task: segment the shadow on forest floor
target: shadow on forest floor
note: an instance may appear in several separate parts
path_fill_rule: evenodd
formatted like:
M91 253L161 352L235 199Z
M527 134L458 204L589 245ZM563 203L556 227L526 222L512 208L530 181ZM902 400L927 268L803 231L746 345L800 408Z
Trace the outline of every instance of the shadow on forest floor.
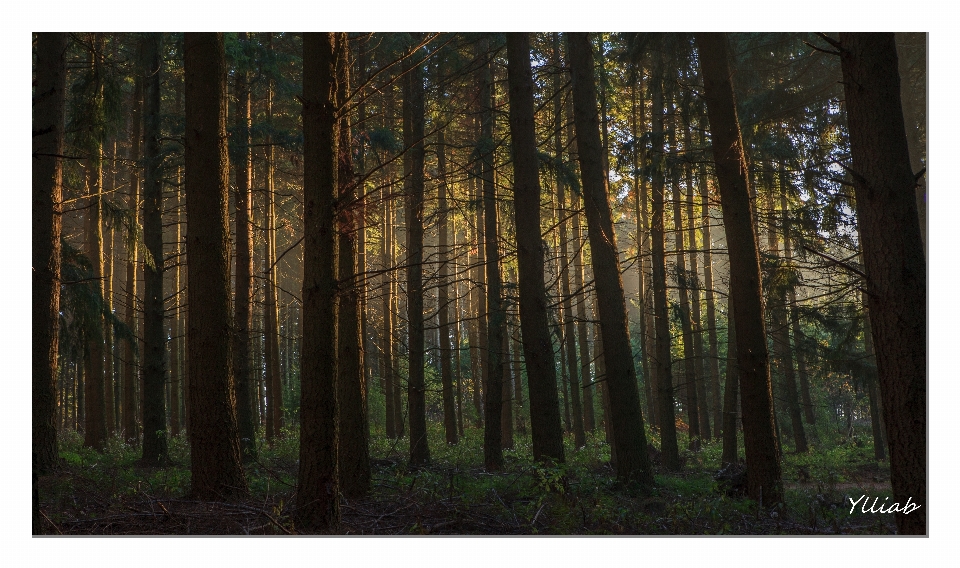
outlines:
M505 450L505 471L492 473L482 469L482 430L468 429L459 445L446 446L441 431L432 431L432 465L409 471L404 456L408 440L387 440L375 431L370 449L373 475L370 494L362 499L342 501L340 535L619 535L894 534L894 516L851 510L849 498L891 497L888 462L875 463L871 446L849 442L828 450L815 449L804 455L786 454L783 466L785 501L773 508L762 508L750 499L730 495L713 477L719 468L720 441L705 442L700 453L683 452L687 464L681 473L656 472L657 487L649 494L641 494L616 484L609 463L609 449L601 434L589 436L587 446L576 451L567 439L567 463L553 468L531 462L528 436L517 436L515 450ZM171 464L162 468L137 467L138 453L114 440L102 455L81 447L81 439L72 432L61 437L61 468L39 480L45 534L132 535L136 534L197 535L271 535L298 534L292 515L295 499L298 441L294 434L279 440L246 469L250 493L246 499L229 502L200 502L189 499L189 452L184 437L171 438Z

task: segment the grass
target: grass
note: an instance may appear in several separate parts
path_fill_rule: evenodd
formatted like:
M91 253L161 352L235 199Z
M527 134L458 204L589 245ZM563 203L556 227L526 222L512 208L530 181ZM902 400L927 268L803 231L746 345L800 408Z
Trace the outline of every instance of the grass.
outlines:
M574 450L571 436L565 439L566 464L548 466L532 462L529 435L515 435L515 449L504 451L504 471L487 473L482 466L482 430L468 428L457 445L445 445L441 425L430 424L431 465L417 469L407 467L408 439L388 440L376 429L371 435L372 487L366 499L343 502L340 534L693 534L890 534L895 530L892 515L850 512L849 497L890 497L888 464L875 462L870 444L837 441L803 455L786 453L783 464L784 502L768 510L749 499L728 495L712 477L720 467L721 442L705 441L700 452L681 451L685 466L679 474L655 470L656 487L646 494L617 484L609 464L610 449L600 432L589 432L586 447ZM299 446L296 431L288 431L271 446L261 445L258 461L245 467L250 496L238 504L202 504L190 500L189 446L183 436L170 438L170 464L158 469L138 466L139 452L113 439L102 454L82 446L82 438L74 432L61 435L61 466L56 473L41 478L41 508L48 518L47 529L54 534L272 534L297 531L293 518Z

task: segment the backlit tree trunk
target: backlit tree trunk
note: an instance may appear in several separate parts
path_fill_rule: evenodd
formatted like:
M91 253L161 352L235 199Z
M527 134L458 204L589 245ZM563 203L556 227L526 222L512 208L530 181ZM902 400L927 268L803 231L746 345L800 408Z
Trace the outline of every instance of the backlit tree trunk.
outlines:
M234 333L234 373L236 388L238 428L243 461L253 461L256 456L256 431L253 418L254 393L252 375L250 342L252 326L252 310L254 295L253 224L250 135L251 111L251 99L246 69L238 68L235 75L235 92L237 108L235 122L239 158L235 164L237 192L236 197L236 287ZM246 32L240 32L238 38L243 45L248 41Z
M122 365L122 402L121 406L122 436L127 443L132 444L138 439L137 402L138 367L137 360L139 353L135 353L135 342L139 336L137 312L137 286L138 248L133 246L129 253L126 266L126 279L124 320L135 340L124 342L121 355ZM140 39L137 49L138 63L136 69L131 117L130 149L128 159L131 164L129 175L128 207L133 218L139 223L141 170L139 163L141 156L141 137L144 72L142 56L144 40Z
M578 140L579 159L582 173L584 198L597 293L597 301L600 323L603 331L606 384L609 393L614 440L616 448L616 472L619 480L637 482L642 486L652 486L653 477L648 458L643 421L637 389L636 373L630 343L616 241L607 194L599 132L599 125L589 36L585 33L571 33L567 36L573 88L574 118Z
M145 150L144 154L145 170L143 217L145 244L153 259L153 266L144 265L143 416L143 462L157 465L167 459L167 433L164 388L166 380L163 287L162 182L163 170L160 139L162 59L161 55L162 33L152 33L147 37L144 51L146 79L144 129ZM221 332L228 333L228 322L224 322L225 327Z
M350 91L350 77L349 46L346 32L337 33L337 105L339 109L338 170L338 184L340 216L338 229L340 301L338 328L339 358L338 362L339 452L338 462L341 492L348 498L357 498L369 492L371 478L365 409L364 370L360 318L360 285L357 273L359 235L362 231L363 222L358 213L357 201L359 196L353 173L350 118L343 109Z
M699 53L719 188L730 259L731 297L735 313L738 361L748 476L748 494L763 505L781 502L782 496L780 456L774 425L773 404L764 320L759 258L755 229L756 225L751 209L747 164L742 142L727 53L726 36L721 33L697 34L697 44Z
M665 211L664 108L662 82L662 55L658 54L654 64L654 71L652 79L652 145L651 149L653 168L650 232L651 246L653 302L654 306L654 335L657 390L655 394L659 411L659 420L663 463L668 470L677 471L680 467L676 429L670 338L666 285L664 218Z
M534 459L562 462L564 457L552 341L549 334L546 292L544 282L544 260L543 241L540 231L540 190L534 121L533 83L530 61L529 37L524 33L511 33L507 35L510 121L514 168L514 194L518 255L519 310L524 359L527 372ZM565 309L568 358L575 370L576 359L573 353L573 327L569 304L569 283L567 279ZM574 420L579 426L579 443L583 443L583 426L576 403L577 415ZM573 388L579 390L578 381L573 383ZM568 268L564 261L562 271Z
M484 386L484 463L486 470L498 471L503 467L501 440L501 419L503 370L502 359L503 332L505 325L500 268L499 239L499 223L494 183L493 155L494 143L492 66L489 39L485 39L481 44L483 64L479 72L480 136L480 172L483 202L485 238L483 242L485 256L486 294L488 319L487 326L487 374Z
M443 129L438 132L437 146L439 184L438 182L439 250L440 258L438 300L440 344L442 401L444 421L445 439L448 444L456 444L458 440L456 413L453 388L452 347L450 340L451 329L450 322L450 307L449 264L448 224L449 212L447 201L448 187L446 181L446 144Z
M404 144L407 149L403 157L405 188L405 220L407 236L407 255L406 259L408 336L408 377L407 388L410 437L410 466L424 466L431 460L427 441L424 354L425 349L423 265L424 231L423 221L424 197L424 125L425 120L423 74L417 51L412 57L416 64L408 68L404 77ZM499 432L496 440L499 448ZM413 40L418 41L419 34Z
M38 511L36 476L54 468L58 455L56 424L56 392L61 274L61 232L64 131L67 33L39 33L37 37L36 85L33 100L32 159L32 430L32 459L34 479L34 512ZM35 521L34 534L39 530Z

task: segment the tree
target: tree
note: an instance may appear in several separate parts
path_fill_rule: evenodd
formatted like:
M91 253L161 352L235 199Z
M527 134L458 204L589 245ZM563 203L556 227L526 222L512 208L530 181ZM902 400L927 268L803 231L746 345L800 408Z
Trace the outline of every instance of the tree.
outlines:
M485 238L483 242L485 256L484 265L486 278L487 322L487 348L486 359L487 373L484 385L484 461L486 469L495 471L503 468L501 437L501 422L503 375L502 353L505 316L503 305L499 247L499 224L495 193L493 157L494 145L492 60L489 37L481 41L481 61L479 73L480 137L478 141L478 149L480 156L480 174Z
M666 289L665 245L664 240L665 188L664 169L665 165L664 146L664 115L662 64L663 55L657 52L651 81L652 115L652 142L651 153L653 169L650 228L651 237L652 287L654 311L655 364L658 390L655 394L658 406L662 453L665 467L672 471L678 471L680 467L676 430L668 310Z
M39 33L37 37L37 73L33 104L32 160L32 358L33 476L36 485L36 476L53 468L58 458L56 423L56 382L58 363L58 343L60 312L63 155L66 90L66 65L67 33ZM34 522L34 535L39 530Z
M411 57L414 61L404 76L404 98L403 102L404 118L404 145L407 149L403 158L405 187L405 214L407 237L407 272L408 362L409 373L407 389L410 436L410 466L424 466L431 460L427 441L424 354L425 336L423 310L424 299L423 268L424 231L423 220L424 196L424 77L417 49ZM415 45L420 42L418 34L413 39Z
M231 348L232 329L230 313L230 236L228 212L229 192L226 126L226 71L224 40L222 33L186 33L184 39L185 101L185 159L187 212L188 302L191 307L188 317L189 375L191 379L189 397L192 492L198 498L208 500L232 498L246 492L246 481L242 466L236 413Z
M835 46L840 50L852 162L849 171L853 179L866 282L868 305L891 463L891 480L895 500L904 503L908 497L921 507L910 514L896 513L897 529L902 534L926 534L926 271L924 251L915 195L917 177L911 168L903 117L894 33L842 33Z
M338 447L339 451L338 462L341 490L346 497L353 498L364 495L369 491L371 479L367 432L364 384L364 357L361 334L360 291L362 285L357 271L360 233L364 230L362 216L358 214L360 197L353 173L350 118L346 106L350 90L350 75L349 46L346 32L337 34L337 100L339 119L338 138L338 172L337 177L340 214L338 225L338 274L341 293L338 317L338 402L340 422Z
M438 173L439 181L438 185L439 247L440 260L438 300L440 336L442 401L444 420L445 439L448 444L458 444L457 417L453 391L453 369L450 321L450 313L449 258L450 250L448 238L448 223L450 212L447 201L447 195L450 190L446 182L446 143L443 129L438 132L437 147Z
M163 169L160 139L162 135L160 113L162 60L161 53L162 33L150 33L146 38L143 52L146 77L144 129L145 149L144 153L145 173L143 212L145 245L155 262L144 267L144 300L143 413L143 437L142 458L145 463L157 465L167 460L167 433L164 389L166 374L163 291L163 273L162 195ZM195 262L190 263L191 271L196 268L196 259L188 249L188 254ZM190 276L191 284L196 281Z
M243 461L252 461L256 456L256 431L253 418L252 376L250 344L252 325L254 290L254 260L253 217L251 187L252 169L250 143L251 99L248 82L249 75L241 63L235 73L235 93L237 108L235 115L235 122L238 132L237 155L235 168L237 189L236 198L236 286L233 353L237 404L237 417ZM245 48L248 44L247 32L240 32L238 39Z
M703 33L696 36L711 134L714 159L730 259L730 290L736 327L737 363L743 411L744 440L746 452L749 496L765 505L780 502L782 498L780 455L774 426L773 403L764 319L759 257L755 230L756 224L750 204L747 164L740 129L727 53L726 36L722 33Z
M338 320L337 282L338 250L336 246L336 213L338 140L336 114L337 75L336 70L336 33L304 33L303 49L304 219L304 237L303 324L301 375L300 463L297 492L297 511L298 525L310 530L334 530L340 518L338 464L337 327L330 323Z
M141 145L144 71L142 53L146 39L141 37L138 41L137 52L138 63L134 80L133 102L132 106L129 160L132 165L130 169L130 189L128 197L128 207L133 218L139 222L141 169L139 163L141 156ZM134 444L138 438L137 405L136 401L138 372L135 356L134 342L128 340L124 345L121 356L123 362L122 369L122 436L127 443ZM126 285L124 321L135 337L137 337L137 317L136 313L137 293L137 269L138 249L134 247L129 251L126 269Z
M585 33L571 33L567 36L573 88L574 120L578 139L579 160L582 172L584 197L597 293L597 303L604 344L604 357L616 455L616 472L619 480L637 482L642 486L651 486L654 478L649 463L633 358L629 338L622 281L620 276L619 261L602 162L597 101L593 77L592 52L589 36Z
M544 281L544 264L543 241L540 231L540 190L538 160L534 124L533 80L530 64L529 38L526 33L507 33L510 123L514 168L514 198L517 220L519 307L524 359L527 371L534 459L564 462L564 456L552 343L548 327L547 302ZM573 349L572 317L567 324L567 350ZM581 442L583 437L582 422L578 420ZM569 298L565 306L565 314L570 313ZM571 369L576 366L574 353ZM577 380L573 388L580 388Z

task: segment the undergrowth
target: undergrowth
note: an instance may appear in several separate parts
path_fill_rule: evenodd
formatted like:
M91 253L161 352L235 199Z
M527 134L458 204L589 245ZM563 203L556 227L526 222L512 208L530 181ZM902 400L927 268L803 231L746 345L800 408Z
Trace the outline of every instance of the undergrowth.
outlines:
M784 501L769 509L752 500L726 490L713 476L720 467L721 441L704 441L700 452L680 450L684 468L675 474L655 468L655 487L646 493L617 483L610 465L610 448L600 431L588 433L586 447L574 449L571 437L565 437L565 464L542 464L533 462L529 435L515 435L515 448L504 451L504 470L495 473L483 470L482 429L467 428L457 445L445 445L442 426L430 424L431 465L409 469L406 459L409 439L389 440L378 430L371 433L370 450L373 478L369 496L359 500L343 500L341 534L828 534L890 534L895 530L892 515L850 511L849 497L890 497L889 464L874 461L870 444L837 440L828 448L815 448L803 455L785 453L783 463ZM245 466L249 497L239 504L203 504L191 500L189 446L184 435L169 438L169 463L157 468L140 466L138 450L112 438L102 454L82 446L82 437L74 432L62 433L60 441L61 468L41 480L41 507L47 519L45 529L54 534L180 534L184 533L269 534L297 531L292 514L296 485L299 443L296 430L287 430L271 445L260 443L257 460ZM659 440L649 431L650 444L659 447Z

